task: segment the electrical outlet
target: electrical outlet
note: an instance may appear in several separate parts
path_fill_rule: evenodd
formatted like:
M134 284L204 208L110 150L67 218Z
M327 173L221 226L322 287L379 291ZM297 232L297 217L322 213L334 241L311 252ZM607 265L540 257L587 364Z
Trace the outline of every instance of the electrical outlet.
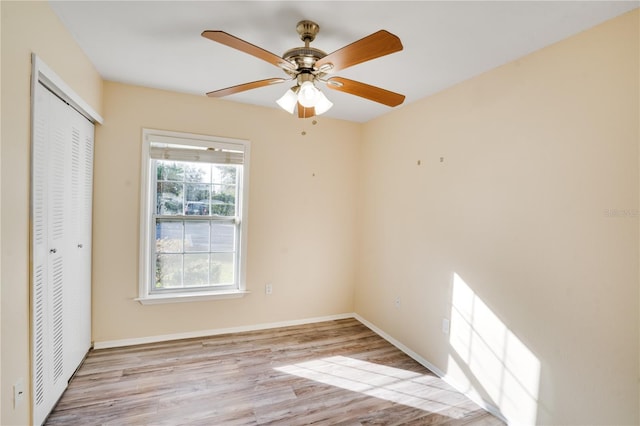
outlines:
M14 408L16 408L24 402L25 396L25 391L24 382L22 378L21 378L13 385L14 399Z
M450 320L446 318L443 318L442 321L442 333L447 334L449 334L450 328Z
M401 297L397 296L394 301L395 308L398 309L400 308L400 298Z
M273 290L272 285L271 283L267 283L265 286L265 294L270 295L272 294Z

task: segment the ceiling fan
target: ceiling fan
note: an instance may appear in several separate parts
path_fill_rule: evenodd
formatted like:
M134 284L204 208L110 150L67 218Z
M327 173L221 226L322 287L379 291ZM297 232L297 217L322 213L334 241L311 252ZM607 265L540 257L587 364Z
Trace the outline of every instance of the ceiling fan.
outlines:
M201 36L236 49L263 60L282 69L289 78L272 78L255 81L209 92L207 96L220 97L287 81L295 80L296 84L275 102L292 115L297 106L298 117L307 118L324 113L333 105L315 85L318 82L324 83L328 88L354 95L392 107L399 105L404 101L405 96L394 92L342 77L332 76L334 72L402 50L403 46L399 38L385 30L381 30L328 54L310 45L320 30L319 24L308 20L302 20L297 24L296 29L305 46L287 50L281 57L223 31L209 30L203 32Z

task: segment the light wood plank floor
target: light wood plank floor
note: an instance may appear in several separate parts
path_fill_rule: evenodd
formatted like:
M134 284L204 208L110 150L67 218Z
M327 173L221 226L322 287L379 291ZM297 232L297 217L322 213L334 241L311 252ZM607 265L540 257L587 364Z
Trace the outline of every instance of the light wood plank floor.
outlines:
M423 367L356 320L346 319L292 327L93 351L88 356L47 421L46 425L264 425L268 424L287 425L502 425L501 421L483 410Z

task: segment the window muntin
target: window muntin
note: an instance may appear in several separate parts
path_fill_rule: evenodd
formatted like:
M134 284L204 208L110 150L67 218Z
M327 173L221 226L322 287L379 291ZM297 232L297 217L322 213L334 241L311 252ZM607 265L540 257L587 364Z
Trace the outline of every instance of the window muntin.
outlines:
M144 261L146 270L143 274L140 298L177 294L210 293L236 291L244 291L244 254L243 234L246 215L246 164L248 160L248 142L197 138L192 135L168 134L159 131L155 134L145 131L147 208L142 221L147 223L145 250L141 257Z

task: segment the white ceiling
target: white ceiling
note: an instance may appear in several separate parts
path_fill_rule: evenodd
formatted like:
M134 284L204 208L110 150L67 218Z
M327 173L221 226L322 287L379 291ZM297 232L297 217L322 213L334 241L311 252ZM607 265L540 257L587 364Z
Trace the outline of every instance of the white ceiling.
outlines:
M254 57L201 37L202 30L222 30L280 56L288 49L303 45L295 29L298 20L309 19L317 22L321 29L312 46L330 53L380 29L385 29L401 38L404 47L403 51L351 67L335 74L406 95L405 105L567 37L639 6L639 1L468 1L157 1L49 1L53 9L104 78L108 80L205 96L206 92L270 77L285 77L284 71ZM325 116L359 122L365 122L389 111L390 107L319 86L335 105ZM224 98L233 101L278 108L275 102L291 84L286 83L252 90Z

